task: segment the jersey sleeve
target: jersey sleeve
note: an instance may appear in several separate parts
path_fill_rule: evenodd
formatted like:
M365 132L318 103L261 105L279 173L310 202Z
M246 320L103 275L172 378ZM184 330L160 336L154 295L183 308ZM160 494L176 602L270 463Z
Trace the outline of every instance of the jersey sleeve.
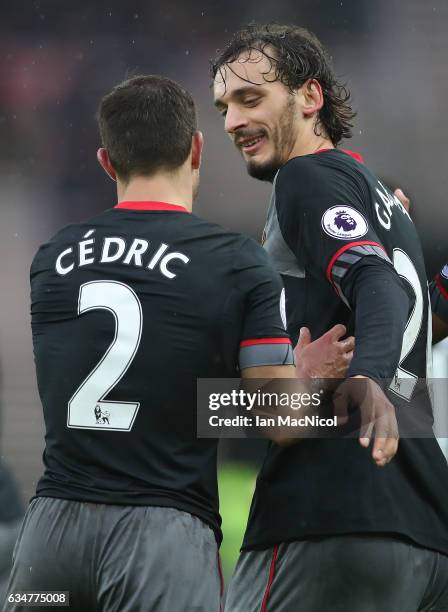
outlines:
M374 229L369 223L365 202L367 198L367 186L365 194L361 180L357 181L332 167L319 165L309 155L290 160L279 172L275 182L275 203L279 226L284 239L301 264L316 275L324 275L343 301L348 304L344 289L344 282L350 269L364 258L373 256L392 266L384 247Z
M244 319L240 342L238 363L240 370L245 368L272 365L294 365L294 358L292 344L286 329L285 294L281 279L277 272L272 268L264 251L254 240L247 239L240 248L234 264L234 272L237 285L245 297Z
M430 284L430 293L432 310L440 319L446 323L448 323L448 264L446 264Z

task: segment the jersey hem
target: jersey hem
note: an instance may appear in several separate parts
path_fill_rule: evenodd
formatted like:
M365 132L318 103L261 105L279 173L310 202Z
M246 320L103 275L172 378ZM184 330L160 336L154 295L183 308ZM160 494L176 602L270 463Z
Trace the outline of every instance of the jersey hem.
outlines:
M241 552L269 549L278 544L317 538L339 536L346 536L368 534L381 534L392 537L403 539L423 548L437 551L448 556L448 539L435 538L427 534L415 531L411 534L408 530L400 528L391 529L379 526L374 528L359 527L358 529L344 529L320 530L305 532L289 537L278 537L274 539L267 539L258 543L254 541L244 542L241 547Z
M186 512L198 518L208 525L214 533L218 548L219 548L223 538L222 532L219 526L212 516L191 504L170 498L166 498L154 496L154 497L147 496L143 499L139 500L132 500L132 504L127 500L113 500L109 501L99 497L94 496L73 496L50 492L44 490L37 493L30 499L30 503L34 499L41 497L59 499L84 503L90 503L106 505L129 506L148 506L174 508L174 509Z

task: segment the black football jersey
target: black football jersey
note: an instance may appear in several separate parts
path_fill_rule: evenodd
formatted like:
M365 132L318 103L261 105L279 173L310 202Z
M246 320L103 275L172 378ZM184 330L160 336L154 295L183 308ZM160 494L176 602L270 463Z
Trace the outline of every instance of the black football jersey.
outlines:
M293 364L291 343L281 318L282 285L279 275L269 266L263 249L253 241L204 221L179 206L157 202L124 202L86 222L66 227L38 250L31 267L32 330L38 385L46 423L45 472L38 484L36 495L110 504L171 506L194 514L210 524L221 540L216 475L217 441L196 438L196 378L238 377L238 368L259 364Z
M393 266L401 279L397 278L409 297L409 317L404 334L398 366L389 359L391 338L382 338L384 356L370 359L368 347L363 349L366 368L360 373L387 381L386 388L392 402L403 411L417 406L429 423L430 438L401 439L397 455L387 467L380 469L373 462L370 450L363 449L355 439L323 439L305 440L285 449L271 445L259 476L244 542L246 548L263 547L287 540L342 533L387 532L410 538L421 545L448 552L448 470L446 461L431 430L432 408L425 379L430 376L431 349L430 317L427 280L419 239L408 213L391 191L368 170L359 155L340 150L325 150L291 159L276 174L264 235L264 247L284 280L288 328L294 340L301 325L309 326L314 339L339 322L354 332L354 313L349 300L350 284L356 282L356 274L348 274L358 265ZM356 349L352 366L358 357Z
M446 323L448 323L448 264L446 264L436 276L434 280L430 284L430 293L432 310L440 319Z

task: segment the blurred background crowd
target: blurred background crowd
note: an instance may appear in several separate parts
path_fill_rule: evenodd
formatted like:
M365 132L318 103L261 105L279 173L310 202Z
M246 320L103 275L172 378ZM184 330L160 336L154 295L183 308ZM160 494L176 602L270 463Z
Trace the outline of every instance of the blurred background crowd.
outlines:
M293 22L313 30L328 48L339 76L349 84L357 114L353 139L344 146L362 153L367 164L393 188L400 186L411 198L414 218L420 232L430 277L448 258L448 178L446 108L448 93L448 3L444 0L287 0L275 2L263 0L190 2L141 0L109 1L18 0L3 7L0 23L0 246L1 303L0 314L0 458L13 469L22 499L29 499L40 473L43 432L41 409L36 387L30 335L28 271L35 249L61 226L87 218L115 204L115 188L98 167L95 156L99 143L94 116L100 98L118 82L137 73L159 73L175 79L192 92L198 105L200 127L205 137L202 185L195 212L227 227L260 238L271 186L250 180L224 131L221 118L213 108L210 89L209 60L237 27L251 21ZM237 548L251 493L252 480L263 445L243 441L224 445L221 490L227 542ZM448 377L448 355L440 349L437 354L437 375Z

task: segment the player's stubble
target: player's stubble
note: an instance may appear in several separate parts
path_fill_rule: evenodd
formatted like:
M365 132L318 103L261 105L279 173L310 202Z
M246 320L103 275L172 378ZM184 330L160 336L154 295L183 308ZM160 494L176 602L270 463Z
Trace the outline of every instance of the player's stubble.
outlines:
M296 99L294 93L289 92L283 107L279 111L279 120L277 126L269 135L274 148L272 158L264 162L258 162L254 159L249 158L245 160L248 173L253 178L264 181L273 182L275 176L280 167L287 162L297 139L296 116Z

